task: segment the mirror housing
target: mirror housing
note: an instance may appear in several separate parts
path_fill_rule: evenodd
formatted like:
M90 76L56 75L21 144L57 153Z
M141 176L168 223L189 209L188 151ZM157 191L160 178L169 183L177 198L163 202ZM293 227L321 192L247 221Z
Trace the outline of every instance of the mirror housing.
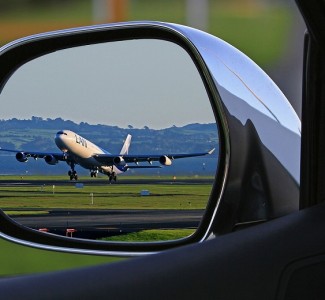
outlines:
M298 210L299 204L300 154L300 120L283 94L266 74L250 59L235 48L218 38L198 30L180 25L155 22L128 22L71 29L35 35L9 43L0 49L0 91L14 72L22 65L40 56L56 51L68 48L106 42L139 39L160 39L175 43L185 49L195 64L205 86L219 130L219 152L218 170L207 207L202 220L196 232L188 238L168 242L146 243L101 242L66 238L36 231L17 224L3 213L0 214L0 236L15 242L42 248L81 253L89 253L109 255L143 255L195 242L202 242L210 236L228 233L239 227L276 218ZM170 163L162 158L163 163Z

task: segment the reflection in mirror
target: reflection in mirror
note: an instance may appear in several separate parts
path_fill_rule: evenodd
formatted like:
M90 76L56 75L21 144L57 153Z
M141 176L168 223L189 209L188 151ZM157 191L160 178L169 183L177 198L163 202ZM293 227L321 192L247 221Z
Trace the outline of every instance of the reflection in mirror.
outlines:
M113 241L159 241L182 238L192 234L198 227L208 201L217 168L218 146L218 130L203 82L193 62L187 52L179 46L167 41L146 39L112 42L71 48L45 55L27 63L17 70L9 80L0 96L1 105L0 116L0 169L0 207L17 222L37 230L72 237Z

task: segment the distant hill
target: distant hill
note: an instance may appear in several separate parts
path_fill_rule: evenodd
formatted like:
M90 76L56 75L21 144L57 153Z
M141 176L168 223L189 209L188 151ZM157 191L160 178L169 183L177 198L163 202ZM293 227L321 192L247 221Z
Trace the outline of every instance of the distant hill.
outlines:
M69 120L64 120L60 118L52 119L43 119L40 117L33 117L28 120L11 119L9 120L0 120L0 147L9 149L58 152L59 151L54 142L54 137L57 131L64 129L72 130L112 153L119 153L125 137L128 133L132 135L132 141L130 149L130 153L136 154L145 153L183 153L207 151L213 148L217 148L212 158L216 159L218 152L218 148L219 142L216 124L190 124L180 127L175 126L168 128L156 130L147 127L140 129L131 127L127 128L100 124L93 125L83 122L79 124ZM34 172L33 168L41 168L45 170L44 164L28 162L28 165L20 163L13 165L13 161L5 158L14 154L0 151L0 173L12 173L13 168L24 169L28 168L31 172ZM45 165L48 168L53 171L53 167ZM59 164L67 169L66 164ZM176 165L182 165L182 162Z
M68 129L74 131L111 152L118 152L123 142L124 137L128 134L132 134L132 142L130 151L134 153L151 152L149 153L166 152L190 152L205 151L218 146L217 128L216 124L191 124L181 127L172 127L158 130L147 128L139 129L131 127L126 129L115 126L103 125L92 125L82 122L78 124L72 121L59 118L55 119L43 119L39 117L32 117L32 119L26 120L11 119L9 120L0 120L0 147L17 149L45 151L58 151L53 139L57 131L64 129Z

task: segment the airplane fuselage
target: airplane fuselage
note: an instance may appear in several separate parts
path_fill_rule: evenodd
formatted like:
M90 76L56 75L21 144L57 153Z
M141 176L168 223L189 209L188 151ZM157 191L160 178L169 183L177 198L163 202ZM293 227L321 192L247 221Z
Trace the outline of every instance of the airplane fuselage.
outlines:
M65 161L71 168L68 173L70 180L78 180L78 175L75 169L75 165L77 164L86 169L90 170L91 177L96 177L98 172L108 175L110 181L116 181L117 175L131 169L147 169L160 168L161 166L170 166L175 158L176 159L209 155L213 153L214 149L207 152L191 153L147 154L129 154L129 149L132 137L129 133L125 139L122 147L119 153L112 154L101 148L95 144L72 131L68 130L60 130L55 137L55 143L60 150L60 153L4 149L0 147L0 151L14 152L18 161L23 163L32 158L36 159L43 158L48 165L55 165L60 161ZM153 165L152 162L159 162L161 165Z
M122 167L118 168L115 166L104 166L95 159L93 155L100 154L109 154L109 153L88 140L73 132L69 130L62 130L57 133L55 137L55 142L57 146L62 152L67 153L72 157L74 161L84 168L95 171L97 170L105 174L110 174L112 173L119 174L127 170Z

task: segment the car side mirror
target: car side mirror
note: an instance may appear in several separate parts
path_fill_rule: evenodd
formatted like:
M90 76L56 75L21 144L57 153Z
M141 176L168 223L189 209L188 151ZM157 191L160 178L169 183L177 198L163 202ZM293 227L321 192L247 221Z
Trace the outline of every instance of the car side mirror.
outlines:
M27 180L28 176L11 180L4 176L0 184L0 236L6 239L36 247L75 252L120 255L142 255L196 242L202 242L212 235L225 234L246 226L273 219L298 210L300 166L300 121L285 97L273 82L258 66L242 53L222 40L201 31L180 25L154 22L129 22L64 30L31 36L8 44L0 49L0 100L3 120L29 119L34 122L45 122L54 126L55 142L61 151L44 148L43 150L20 149L18 141L11 150L0 144L0 154L8 161L8 155L15 155L19 162L42 158L51 168L57 165L68 166L71 181L60 179L45 187L43 180L38 178L34 184ZM104 184L105 190L93 181L82 181L75 174L76 165L89 169L93 178L100 172L108 176L109 181L115 182L117 173L126 171L147 176L127 181L121 186ZM159 230L159 238L145 241L134 238L123 240L131 232ZM107 121L114 127L108 141L99 135L100 127ZM163 171L183 160L184 165L179 167L183 178ZM97 146L101 144L116 145L112 154ZM77 156L71 149L66 140L83 149ZM12 133L12 128L3 127L1 134L4 138ZM20 196L12 193L19 186L25 186ZM75 201L71 193L77 193L76 198L85 197L85 203ZM61 201L54 193L71 194ZM54 215L60 213L61 223L54 223ZM82 239L78 234L88 230L91 234ZM166 229L170 229L179 235L166 236ZM131 135L137 151L132 153ZM73 214L77 214L82 222L77 224ZM55 128L60 124L72 128ZM120 195L117 202L113 199L115 194ZM102 240L103 235L109 235L108 240ZM161 185L168 186L161 192ZM80 132L89 133L86 138ZM185 170L185 165L194 167ZM16 127L20 134L25 132ZM35 140L31 146L37 147Z

